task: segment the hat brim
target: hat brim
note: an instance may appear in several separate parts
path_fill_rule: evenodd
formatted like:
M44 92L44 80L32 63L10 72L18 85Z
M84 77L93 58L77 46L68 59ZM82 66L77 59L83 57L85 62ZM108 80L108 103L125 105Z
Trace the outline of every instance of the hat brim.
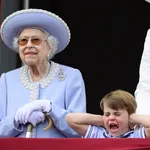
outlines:
M61 18L54 14L46 11L45 10L31 9L27 9L29 10L24 10L18 11L15 13L6 18L2 24L1 29L1 35L2 39L7 46L11 49L14 50L13 45L13 38L16 37L17 37L18 33L24 29L25 28L33 28L33 27L42 29L43 30L44 30L56 38L57 38L58 42L58 48L56 52L57 53L58 53L65 49L68 44L70 41L70 31L67 25Z

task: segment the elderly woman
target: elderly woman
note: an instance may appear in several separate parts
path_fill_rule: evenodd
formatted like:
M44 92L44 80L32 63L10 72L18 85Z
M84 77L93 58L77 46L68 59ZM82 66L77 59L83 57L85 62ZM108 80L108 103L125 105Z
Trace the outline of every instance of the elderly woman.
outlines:
M65 116L70 112L86 112L86 98L84 81L81 72L77 69L56 63L50 60L52 57L66 48L70 40L70 31L66 23L58 16L48 11L36 9L28 9L15 12L6 18L1 25L1 36L3 41L8 47L18 53L23 63L23 67L1 74L0 85L0 137L26 137L27 128L29 124L33 127L31 137L44 138L55 138L78 137L80 136L69 127L65 120ZM52 126L48 129L44 131L44 128L47 126L48 122L45 116L52 119Z

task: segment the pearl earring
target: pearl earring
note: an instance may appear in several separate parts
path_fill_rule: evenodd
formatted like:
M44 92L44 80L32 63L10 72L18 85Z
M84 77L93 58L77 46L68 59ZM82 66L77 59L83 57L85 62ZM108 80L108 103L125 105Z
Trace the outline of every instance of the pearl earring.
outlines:
M47 59L49 62L50 58L50 53L48 53L47 55Z

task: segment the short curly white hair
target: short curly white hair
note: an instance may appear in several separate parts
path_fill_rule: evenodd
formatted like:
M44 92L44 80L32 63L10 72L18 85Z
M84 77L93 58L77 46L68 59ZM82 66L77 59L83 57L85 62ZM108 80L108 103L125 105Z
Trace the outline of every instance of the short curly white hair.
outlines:
M56 38L48 33L48 32L42 30L40 30L44 32L42 33L44 33L49 46L51 48L51 52L49 58L48 57L49 60L53 58L55 55L57 51L58 46L58 42L57 38ZM20 34L18 36L13 38L13 42L12 45L13 43L13 48L17 50L17 52L19 52L19 48L18 43L19 38L18 38Z

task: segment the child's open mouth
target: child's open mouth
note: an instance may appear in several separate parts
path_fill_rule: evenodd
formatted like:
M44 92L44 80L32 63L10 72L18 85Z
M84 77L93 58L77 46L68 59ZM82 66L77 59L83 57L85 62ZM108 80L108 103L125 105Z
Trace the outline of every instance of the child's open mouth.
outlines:
M110 129L111 132L115 132L118 131L118 125L113 123L112 123L109 125Z

